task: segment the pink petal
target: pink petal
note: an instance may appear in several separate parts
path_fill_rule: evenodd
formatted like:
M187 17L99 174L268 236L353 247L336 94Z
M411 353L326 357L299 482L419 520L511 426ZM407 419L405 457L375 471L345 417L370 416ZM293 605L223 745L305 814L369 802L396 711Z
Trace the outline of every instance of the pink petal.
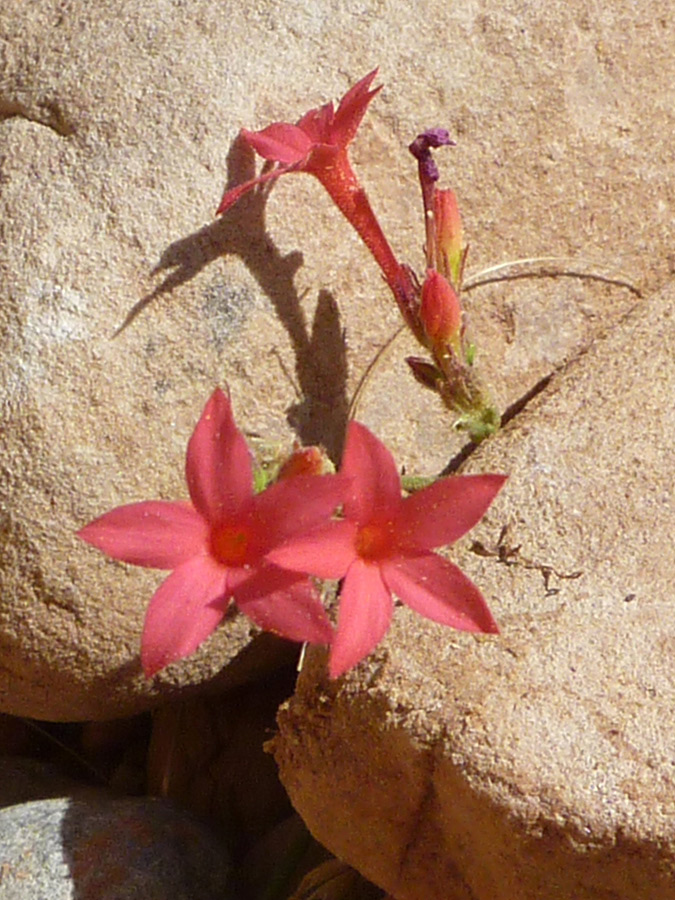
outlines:
M113 558L137 565L162 569L171 569L204 552L208 536L208 526L196 510L188 503L148 501L118 507L98 518L80 530L78 536Z
M343 577L357 556L355 548L356 524L343 519L318 528L310 534L291 538L268 553L266 557L269 561L291 571L315 575L320 578L337 579Z
M253 501L253 520L258 523L263 553L294 535L313 530L319 526L327 523L333 513L343 502L348 482L342 475L308 476L299 475L277 482L255 497Z
M400 508L397 526L397 541L400 547L413 550L428 550L453 543L477 524L506 480L506 476L494 474L453 476L442 479L404 499Z
M224 193L215 215L220 215L224 213L234 205L243 195L257 186L274 180L288 171L288 168L279 167L258 177L249 180L228 190Z
M348 429L347 439L340 472L352 480L346 493L344 507L345 517L363 524L375 518L389 519L395 516L401 504L401 488L400 479L393 457L385 446L364 426L356 422L351 422Z
M146 676L150 677L169 664L190 654L213 632L223 617L228 602L227 581L227 570L217 565L208 557L202 556L188 561L174 571L160 586L152 598L146 614L141 644L141 662Z
M291 165L301 162L308 154L312 148L314 142L303 129L295 125L283 123L275 123L260 131L252 132L242 128L241 134L248 144L263 158L286 165Z
M418 556L385 561L382 565L382 572L385 583L407 606L426 617L459 630L475 632L498 633L499 629L493 618L481 593L469 578L455 565L437 554L430 553Z
M381 90L381 86L372 91L368 90L378 71L377 67L357 83L344 95L335 114L332 130L332 138L331 142L345 148L353 139L364 116L368 106L377 93Z
M341 589L337 630L332 646L329 665L329 676L334 679L354 666L372 651L384 636L391 622L393 607L391 592L384 583L378 566L356 560L349 570Z
M270 564L262 567L234 591L235 600L240 610L261 628L291 640L310 643L329 644L333 637L333 628L322 605L316 588L308 578L281 569Z
M238 514L248 505L253 495L251 457L244 438L235 425L229 399L220 389L216 389L207 403L188 444L186 467L186 479L193 504L209 523L213 524Z
M333 103L330 102L318 108L311 109L297 122L297 127L301 129L315 145L321 143L326 144L331 142L331 132L334 119L334 114Z

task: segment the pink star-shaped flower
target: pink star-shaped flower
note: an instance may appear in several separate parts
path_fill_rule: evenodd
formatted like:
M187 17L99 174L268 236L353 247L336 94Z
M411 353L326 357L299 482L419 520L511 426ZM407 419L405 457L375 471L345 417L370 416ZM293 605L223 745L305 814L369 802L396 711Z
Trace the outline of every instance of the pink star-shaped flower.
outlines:
M258 132L241 129L241 137L263 158L278 165L273 170L224 192L217 214L221 214L231 207L241 196L257 185L271 181L288 172L308 172L320 178L329 178L329 169L338 161L340 168L344 168L347 147L354 137L370 102L380 89L368 90L377 73L375 69L351 88L343 98L335 112L332 102L308 112L295 125L281 122L275 123ZM348 178L350 183L356 177L352 174Z
M275 123L258 132L241 129L241 136L260 156L276 165L272 170L225 191L216 214L223 214L246 193L256 186L272 181L289 172L305 172L313 175L321 182L333 201L356 230L376 260L402 308L407 309L412 288L409 274L397 261L349 161L347 150L357 131L369 104L381 88L369 89L377 73L376 68L353 86L344 96L335 111L332 102L308 111L295 125L281 122Z
M270 553L270 559L293 570L310 572L322 578L343 579L336 635L332 643L329 670L331 678L344 673L374 649L389 628L393 612L393 593L411 608L430 619L466 631L498 633L497 626L478 588L453 564L432 550L456 541L480 520L505 481L505 476L493 474L447 477L404 499L397 467L388 449L361 424L350 423L341 472L350 479L343 510L345 519L322 526L311 534L291 539Z
M277 544L326 523L344 496L344 480L339 476L299 475L282 480L257 495L253 493L251 457L244 438L235 425L228 397L218 388L209 399L187 447L186 478L191 502L147 501L119 507L93 521L79 532L79 537L116 559L146 567L174 570L153 595L147 611L141 643L141 663L148 678L170 663L192 653L220 622L231 600L257 625L292 640L328 644L334 633L311 579L268 562L267 555Z

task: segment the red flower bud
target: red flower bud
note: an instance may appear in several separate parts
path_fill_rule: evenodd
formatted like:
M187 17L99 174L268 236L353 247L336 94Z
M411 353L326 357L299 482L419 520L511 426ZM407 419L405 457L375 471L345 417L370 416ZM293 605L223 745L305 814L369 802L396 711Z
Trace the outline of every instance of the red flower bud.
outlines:
M288 479L300 475L320 475L324 473L325 469L325 462L324 457L320 449L314 445L309 447L296 449L280 468L277 478L278 481Z
M457 289L460 285L464 253L462 225L456 196L451 189L436 190L433 200L433 208L435 239L435 268L442 272Z
M427 335L432 345L443 345L453 342L458 337L461 324L461 309L459 299L456 292L446 279L437 270L429 269L422 290L421 296L420 317Z

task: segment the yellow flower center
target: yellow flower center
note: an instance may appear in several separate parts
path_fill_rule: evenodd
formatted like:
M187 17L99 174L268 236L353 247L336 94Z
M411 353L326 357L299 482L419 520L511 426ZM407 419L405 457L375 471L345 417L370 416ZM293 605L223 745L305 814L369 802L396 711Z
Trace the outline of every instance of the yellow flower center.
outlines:
M213 556L224 565L234 567L242 567L246 562L251 537L250 532L244 525L224 525L213 531L211 538L211 548Z
M360 557L367 560L379 559L387 556L391 548L393 535L393 522L370 523L360 528L356 537L356 550Z

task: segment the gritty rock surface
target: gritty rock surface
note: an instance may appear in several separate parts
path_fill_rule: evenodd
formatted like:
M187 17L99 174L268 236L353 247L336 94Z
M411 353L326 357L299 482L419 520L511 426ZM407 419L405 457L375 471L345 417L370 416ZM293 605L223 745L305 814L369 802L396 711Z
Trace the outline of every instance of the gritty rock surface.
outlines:
M219 900L228 897L226 890L228 868L222 844L200 823L165 801L146 798L90 801L59 798L20 804L0 810L0 853L3 863L0 897L4 900L33 900L37 897L48 897L52 900L131 900L141 897L151 900Z
M675 702L675 600L672 581L674 516L672 451L675 441L675 283L634 310L617 328L564 370L503 433L472 456L464 470L509 472L508 482L481 524L453 550L453 557L481 587L503 629L500 636L472 637L441 628L402 608L381 650L338 683L326 682L324 660L315 658L289 705L280 713L275 752L290 797L320 842L402 900L596 900L672 900L675 896L675 780L673 776L673 710Z
M378 63L384 87L353 146L353 159L398 255L420 269L423 234L415 170L405 147L422 128L445 124L460 143L439 160L459 196L472 249L469 276L502 261L542 255L578 258L571 271L624 272L630 280L652 290L669 275L673 200L672 19L666 0L636 6L626 0L601 8L584 0L548 3L541 11L514 2L400 3L262 1L251 6L213 0L132 0L126 4L6 0L0 10L0 373L2 418L0 429L0 710L49 719L93 719L128 714L212 680L224 665L228 683L246 680L254 669L275 664L252 644L256 632L243 617L233 617L192 657L146 683L139 670L138 653L144 610L162 575L116 564L77 542L74 531L110 507L142 499L186 497L182 473L186 442L213 385L229 383L238 422L270 441L321 441L338 456L349 403L367 364L398 328L398 317L372 260L310 177L283 178L267 201L251 196L219 222L212 218L225 181L235 182L252 173L253 159L233 142L241 124L254 128L290 119L336 95ZM502 408L514 402L624 314L636 300L625 286L569 277L476 287L465 298L486 373ZM361 393L357 412L412 472L438 471L461 446L450 419L407 374L402 358L413 349L402 337L382 359Z

